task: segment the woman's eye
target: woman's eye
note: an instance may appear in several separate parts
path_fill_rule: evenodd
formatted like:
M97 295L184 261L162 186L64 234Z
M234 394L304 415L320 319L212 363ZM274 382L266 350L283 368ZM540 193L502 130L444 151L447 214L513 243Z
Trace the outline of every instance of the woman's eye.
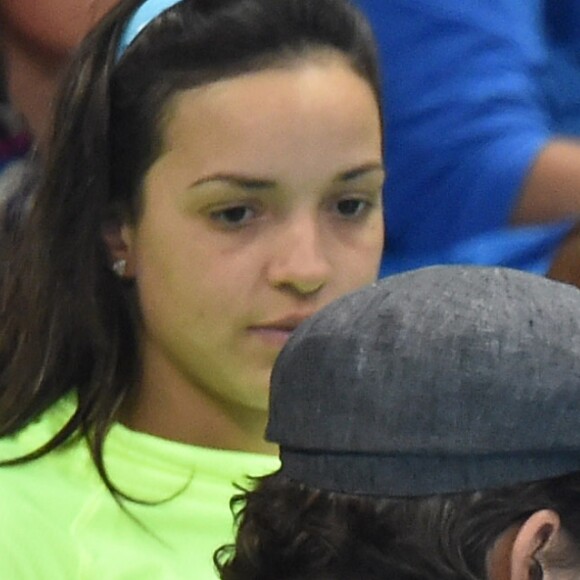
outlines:
M343 217L350 218L359 216L367 210L370 206L369 202L365 200L361 199L353 198L348 199L344 199L337 202L336 207L339 214Z
M222 225L229 226L242 226L255 217L257 212L250 207L241 205L214 211L212 211L210 215L213 220L218 222Z

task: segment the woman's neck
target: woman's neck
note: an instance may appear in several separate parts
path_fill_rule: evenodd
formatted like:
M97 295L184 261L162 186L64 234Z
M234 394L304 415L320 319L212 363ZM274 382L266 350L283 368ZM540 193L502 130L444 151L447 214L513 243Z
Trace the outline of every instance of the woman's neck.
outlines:
M135 395L127 400L121 415L121 422L131 429L147 433L164 438L200 446L269 454L277 454L277 447L265 441L264 436L267 419L267 410L247 407L241 404L226 403L205 390L192 385L172 367L163 361L149 361L145 365L142 377L134 391Z
M191 396L187 397L177 396L173 393L145 391L134 400L129 402L122 411L121 422L131 429L164 438L194 445L215 448L237 450L249 452L271 454L277 453L277 447L265 441L264 436L267 417L266 412L247 409L229 409L215 401L204 400L204 397Z

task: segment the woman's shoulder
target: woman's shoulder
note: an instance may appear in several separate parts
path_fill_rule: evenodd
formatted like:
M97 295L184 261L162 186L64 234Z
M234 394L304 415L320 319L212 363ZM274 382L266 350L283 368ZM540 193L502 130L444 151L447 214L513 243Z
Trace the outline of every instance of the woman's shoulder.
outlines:
M42 462L32 462L21 465L4 467L0 467L0 551L0 578L17 578L23 580L62 578L75 578L74 570L78 568L78 557L68 537L68 530L60 525L62 521L54 517L55 510L45 508L54 505L54 482L46 469L40 469ZM17 437L0 440L0 453L17 453L21 449Z
M35 452L52 440L74 413L75 407L74 397L65 396L11 435L0 438L0 467L3 462L8 462Z
M78 569L78 553L74 550L66 531L60 528L57 522L51 521L42 510L38 510L34 502L30 502L28 496L17 492L16 488L0 484L0 546L0 578L17 578L21 580L39 580L57 578L74 578L73 570Z
M0 439L0 507L1 521L25 519L37 519L48 512L46 507L59 504L74 506L78 496L78 502L98 481L86 446L79 444L78 438L38 457L27 459L30 454L36 452L49 442L64 424L74 410L69 401L61 401L16 433Z

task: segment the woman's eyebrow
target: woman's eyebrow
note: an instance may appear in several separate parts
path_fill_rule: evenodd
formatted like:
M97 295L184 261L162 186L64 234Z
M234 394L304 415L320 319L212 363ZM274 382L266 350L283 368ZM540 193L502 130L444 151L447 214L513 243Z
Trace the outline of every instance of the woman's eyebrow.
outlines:
M236 173L216 173L201 178L193 182L190 186L191 188L210 183L218 182L230 184L243 189L256 190L263 190L276 188L278 184L275 180L258 178ZM378 162L372 162L355 167L339 173L333 181L337 183L346 182L359 178L367 174L375 172L385 173L385 169L382 163Z
M274 180L262 179L247 176L240 174L225 174L219 173L203 177L197 180L190 185L190 187L194 187L205 184L215 182L223 182L242 188L255 190L270 189L275 188L277 184Z
M334 181L338 183L350 181L361 177L369 173L378 172L385 174L385 168L383 164L379 162L370 162L362 165L345 171L341 173L336 177Z

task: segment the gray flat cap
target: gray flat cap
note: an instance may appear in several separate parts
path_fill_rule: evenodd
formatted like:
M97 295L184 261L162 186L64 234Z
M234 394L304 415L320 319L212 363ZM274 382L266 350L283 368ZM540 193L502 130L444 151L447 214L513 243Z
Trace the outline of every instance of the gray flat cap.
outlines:
M342 492L389 496L414 496L493 488L553 477L580 470L580 291L573 287L519 271L499 268L440 266L417 270L388 278L334 302L300 326L285 346L273 370L267 439L281 444L282 475L320 488Z

